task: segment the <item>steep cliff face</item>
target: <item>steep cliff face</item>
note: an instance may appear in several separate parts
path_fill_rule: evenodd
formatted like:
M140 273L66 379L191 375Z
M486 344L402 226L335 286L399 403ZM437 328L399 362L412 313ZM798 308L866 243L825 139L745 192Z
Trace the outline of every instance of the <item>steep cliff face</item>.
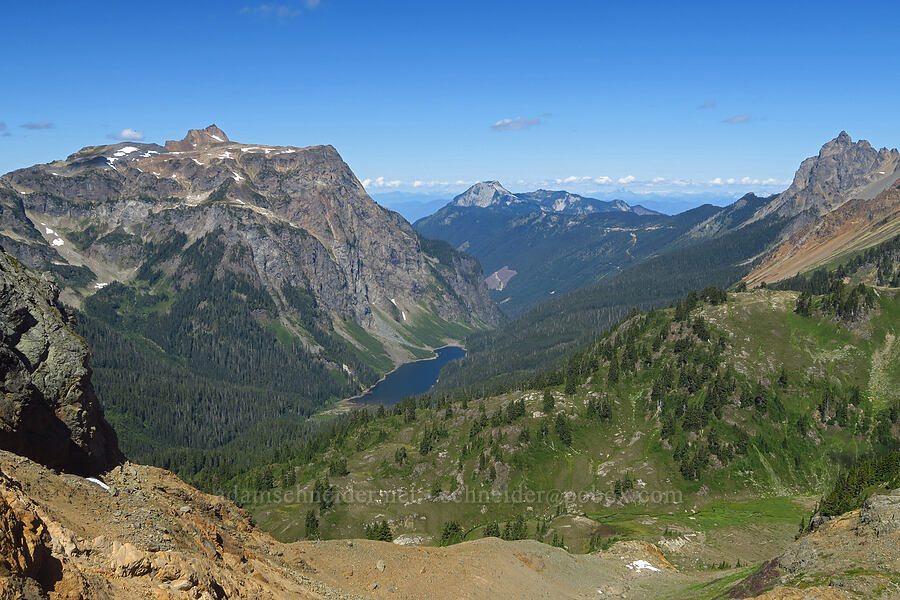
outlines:
M332 146L302 148L246 145L233 142L217 127L211 126L165 145L128 143L85 148L64 160L11 172L0 189L0 235L10 250L34 267L61 272L72 304L115 281L129 283L142 268L153 267L170 276L177 269L180 247L173 250L167 264L159 265L158 246L183 234L184 247L216 231L227 246L246 251L245 272L275 297L285 285L309 290L323 309L338 321L350 319L381 339L397 361L403 359L402 345L408 329L421 319L433 317L474 328L496 324L500 316L484 285L469 285L469 274L426 253L418 235L402 217L375 204Z
M88 364L89 351L84 341L72 331L64 309L57 302L59 290L49 278L42 279L25 269L14 259L0 250L0 393L0 447L31 458L52 468L86 474L104 471L121 460L115 434L105 421L91 382Z

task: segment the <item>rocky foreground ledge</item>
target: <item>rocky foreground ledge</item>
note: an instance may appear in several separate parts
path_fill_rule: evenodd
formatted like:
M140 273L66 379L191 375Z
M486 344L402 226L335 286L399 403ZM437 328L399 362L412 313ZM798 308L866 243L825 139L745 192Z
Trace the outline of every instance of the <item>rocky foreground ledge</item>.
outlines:
M131 598L188 599L258 598L263 599L424 599L481 599L694 598L722 572L678 573L654 545L643 542L621 542L601 553L577 555L533 541L505 542L492 537L445 548L406 546L366 540L340 540L283 544L253 526L248 513L222 498L201 493L165 470L127 463L94 480L52 471L24 457L0 451L0 599L80 600ZM866 507L830 521L725 593L724 598L789 598L850 599L899 597L896 575L900 570L900 493L871 498Z

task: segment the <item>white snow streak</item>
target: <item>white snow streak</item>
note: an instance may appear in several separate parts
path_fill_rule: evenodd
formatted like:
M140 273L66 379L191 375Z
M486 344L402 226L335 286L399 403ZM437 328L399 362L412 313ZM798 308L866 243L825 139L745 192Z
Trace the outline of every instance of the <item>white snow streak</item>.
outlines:
M625 566L632 570L637 572L641 572L647 570L654 572L658 572L661 570L645 560L637 560Z

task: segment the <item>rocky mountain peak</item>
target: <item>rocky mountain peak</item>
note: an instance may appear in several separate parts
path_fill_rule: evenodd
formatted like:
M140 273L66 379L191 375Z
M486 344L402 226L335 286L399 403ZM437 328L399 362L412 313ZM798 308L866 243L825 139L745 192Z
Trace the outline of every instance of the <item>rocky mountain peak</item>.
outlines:
M837 137L823 145L818 155L804 160L797 171L790 187L757 213L756 219L774 213L786 218L792 218L808 211L813 214L823 214L835 209L850 199L870 199L875 197L900 177L900 151L887 149L875 150L867 140L854 141L846 131L841 131Z
M484 208L492 205L503 204L511 204L520 202L519 198L507 190L497 181L484 181L473 185L467 190L452 200L452 205L464 207L477 207Z
M192 129L188 131L186 136L180 141L171 140L166 142L165 147L171 151L189 151L198 147L204 147L216 144L231 142L228 137L217 125L213 124L203 129Z

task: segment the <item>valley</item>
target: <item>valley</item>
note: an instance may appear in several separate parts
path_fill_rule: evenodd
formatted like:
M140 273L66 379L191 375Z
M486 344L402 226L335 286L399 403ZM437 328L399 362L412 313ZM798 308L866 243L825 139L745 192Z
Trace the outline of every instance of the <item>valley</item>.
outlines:
M483 182L473 186L434 214L416 221L414 226L422 235L445 240L458 249L477 257L488 275L487 284L505 313L514 317L551 298L590 285L656 253L663 252L681 235L720 209L706 205L672 217L620 202L605 202L560 191L539 190L535 192L512 194L496 182Z
M896 114L899 3L718 3L372 2L281 0L274 3L6 3L0 117L0 600L900 600L900 155Z
M894 292L883 295L876 316L861 330L794 315L797 292L742 292L717 305L703 304L689 319L704 322L710 338L727 344L718 376L704 375L713 387L696 398L700 408L675 404L673 414L658 395L659 363L682 360L669 353L686 340L674 330L661 343L655 332L674 316L667 310L646 318L657 325L636 325L642 318L627 319L615 335L627 335L632 326L649 332L634 342L639 358L657 342L661 348L645 359L654 366L622 367L620 380L611 387L609 370L602 367L603 340L560 372L558 385L543 386L553 400L551 412L540 388L481 399L437 395L416 405L406 401L383 416L362 419L335 438L319 463L296 468L297 489L325 478L335 487L336 499L350 489L373 502L340 501L323 513L321 532L328 537L358 537L369 523L387 517L395 537L437 541L446 521L457 520L472 539L493 522L503 525L523 515L529 534L549 542L559 535L570 552L585 552L620 538L637 538L680 550L666 557L680 567L735 562L741 557L771 555L773 547L744 547L761 536L752 529L761 526L776 547L792 542L798 520L813 507L816 492L831 479L831 462L866 454L870 444L864 418L900 402L897 391L882 386L870 405L856 400L845 419L853 419L852 434L821 411L821 390L841 396L866 386L872 368L883 369L882 356L891 349L900 303ZM251 507L261 525L284 541L304 537L303 516L315 503L280 503ZM704 409L724 373L745 382L725 394L722 408ZM570 440L561 437L560 422L570 423ZM691 425L692 410L702 410L701 421ZM276 482L282 478L286 465L273 468ZM697 386L689 380L662 396L669 399L682 385ZM692 360L705 361L701 343ZM698 467L696 449L709 454ZM841 377L824 384L826 372ZM682 372L685 379L692 372L688 361ZM806 432L798 440L797 426ZM895 360L888 370L898 372ZM785 373L786 383L776 382Z

